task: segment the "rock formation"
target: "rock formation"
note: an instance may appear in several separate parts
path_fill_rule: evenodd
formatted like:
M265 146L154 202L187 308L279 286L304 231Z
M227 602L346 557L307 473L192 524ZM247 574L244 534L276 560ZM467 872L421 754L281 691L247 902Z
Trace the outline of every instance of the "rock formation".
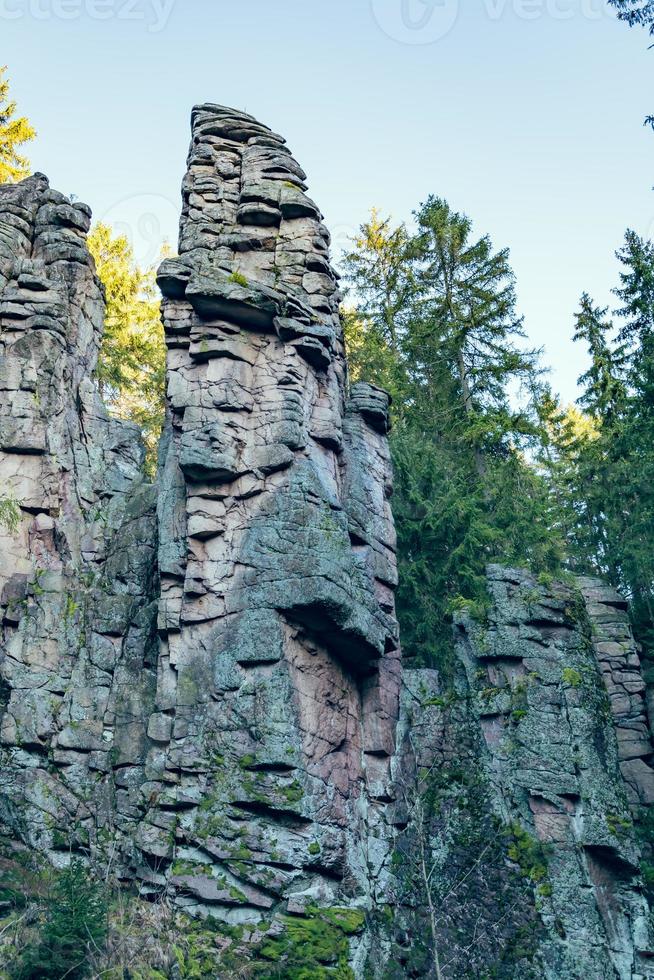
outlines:
M389 502L391 477L387 439L388 397L370 385L356 385L346 398L345 366L336 279L328 260L329 237L316 206L305 194L304 175L279 137L250 118L215 105L194 110L192 142L184 185L179 257L165 262L159 272L168 355L168 417L163 444L159 511L160 649L156 712L151 718L147 792L152 800L137 838L150 863L175 856L171 884L191 902L234 910L234 922L288 900L293 907L368 897L378 856L369 847L369 837L383 817L398 708L400 667L393 594L396 583L395 541Z
M195 110L178 255L159 271L168 354L168 409L157 490L144 482L137 431L106 416L92 381L104 316L102 295L85 242L90 212L53 192L41 176L0 190L2 397L0 440L2 484L20 509L20 528L5 529L2 562L2 759L0 815L6 833L62 865L72 846L111 859L113 872L148 894L165 889L182 907L236 922L257 921L272 908L299 912L310 904L370 906L388 851L384 820L399 704L400 660L393 594L396 581L386 394L366 384L347 387L336 278L328 261L329 236L282 139L247 117L210 105Z
M627 603L616 591L597 579L579 578L578 584L583 596L590 623L593 648L609 698L611 711L617 737L619 766L626 785L627 796L636 820L643 815L643 807L654 805L654 770L651 763L654 752L645 698L646 688L641 669L641 664L629 620Z
M622 600L599 582L582 579L571 585L538 581L525 571L491 566L487 575L492 606L481 622L466 611L456 615L457 652L466 674L444 698L436 672L405 670L402 764L406 779L413 769L419 789L417 799L410 794L397 849L404 860L397 877L398 898L404 905L403 926L425 936L429 896L410 856L421 853L432 875L431 897L435 906L436 940L408 954L396 945L395 956L410 966L440 949L446 976L512 976L540 978L628 978L654 976L654 956L648 907L641 880L638 817L650 783L644 740L625 739L624 731L641 732L644 720L639 666ZM627 741L640 766L624 770ZM416 893L421 898L417 913L410 903ZM414 873L407 884L406 867Z
M45 177L38 175L0 191L0 497L15 503L18 527L0 529L0 615L3 619L0 652L0 820L10 833L59 862L67 861L70 846L88 846L121 824L122 798L142 782L145 730L154 686L155 494L142 478L143 451L137 429L107 416L92 380L104 322L104 300L85 241L90 221L90 209L51 190Z
M639 659L622 598L593 579L562 585L494 566L489 569L490 609L482 621L463 611L454 623L458 665L447 685L436 671L401 664L393 595L397 582L386 393L366 384L349 385L329 238L302 172L281 138L246 114L209 104L194 109L177 257L164 261L159 273L167 351L167 412L156 484L146 482L137 429L106 414L93 382L105 305L85 240L91 212L51 190L42 175L0 189L0 498L17 519L0 526L0 856L22 847L62 867L74 852L138 891L143 899L159 898L214 927L264 977L301 947L304 976L400 979L404 977L631 978L654 976L648 905L639 869L654 797L651 731Z

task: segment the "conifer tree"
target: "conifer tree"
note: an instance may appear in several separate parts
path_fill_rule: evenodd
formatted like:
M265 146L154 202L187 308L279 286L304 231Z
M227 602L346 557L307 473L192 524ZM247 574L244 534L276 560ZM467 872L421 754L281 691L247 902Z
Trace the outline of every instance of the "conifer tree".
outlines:
M591 364L588 370L577 380L583 391L577 403L592 416L608 424L615 421L624 407L626 392L624 373L626 358L626 350L624 346L613 347L609 338L614 331L613 321L607 319L608 307L602 309L595 307L589 293L583 293L580 302L580 310L575 316L575 331L573 339L577 341L585 341L591 358Z
M34 129L26 117L16 117L16 102L9 99L9 82L6 76L7 66L0 66L0 183L13 183L29 175L30 171L30 165L27 159L19 152L24 144L32 140L36 134Z
M485 454L500 434L506 435L514 423L521 425L522 419L512 419L507 396L508 380L527 379L535 369L535 353L518 349L516 339L524 337L521 320L517 314L513 271L510 267L508 248L494 253L489 235L471 241L472 225L468 217L452 211L446 201L432 196L417 211L418 231L416 246L418 251L421 316L413 332L412 354L417 363L423 362L425 378L429 372L429 361L443 360L449 364L458 381L459 397L468 425L468 436L474 447L477 468L482 478L485 471Z
M615 489L612 512L620 581L631 597L635 626L654 657L654 243L642 239L631 230L626 233L624 247L616 253L623 267L620 275L621 285L615 292L623 305L617 312L624 322L619 336L628 348L628 409L619 431L612 433L612 473Z
M403 223L393 229L389 218L382 218L378 210L373 208L369 221L363 224L353 242L354 247L345 257L344 261L350 286L357 292L359 315L368 321L369 330L373 330L379 340L395 352L399 351L400 336L410 309L415 287L411 260L412 246L411 240Z
M90 953L102 948L107 932L106 896L102 887L95 882L81 861L74 859L68 867L59 872L49 897L47 911L40 930L39 942L25 949L11 973L12 980L82 980L90 974Z
M576 566L604 575L631 600L632 617L638 637L645 645L647 657L654 656L654 246L627 230L624 246L616 254L622 266L620 287L614 291L622 305L615 311L616 327L607 318L607 310L597 309L584 293L580 311L576 316L575 339L586 342L591 362L589 370L578 380L583 390L578 402L593 421L593 435L572 439L562 452L569 478L567 492L578 518L569 535L570 556Z
M619 336L629 354L630 366L630 383L636 392L651 399L654 382L654 243L642 239L632 230L626 231L624 247L615 253L623 268L620 274L621 286L614 291L624 305L616 312L624 320Z
M137 423L143 431L148 451L149 470L151 474L164 415L165 347L154 269L141 269L136 262L132 248L126 236L115 236L107 225L98 222L88 236L89 248L95 260L98 275L104 286L106 301L105 329L97 367L97 377L101 393L109 408L119 416Z
M495 252L488 236L475 241L469 219L452 211L446 202L432 197L417 211L418 233L407 239L404 229L384 224L383 235L368 233L375 221L364 227L343 268L356 308L345 315L347 350L357 376L389 387L394 399L391 444L395 468L394 513L397 527L400 580L398 606L405 653L421 663L449 668L452 650L451 612L462 602L481 610L486 600L485 564L493 560L516 561L539 570L558 565L561 549L559 535L549 533L550 493L543 476L527 465L525 453L538 434L537 422L511 404L508 388L536 374L534 354L517 346L523 329L515 308L514 281L506 250Z

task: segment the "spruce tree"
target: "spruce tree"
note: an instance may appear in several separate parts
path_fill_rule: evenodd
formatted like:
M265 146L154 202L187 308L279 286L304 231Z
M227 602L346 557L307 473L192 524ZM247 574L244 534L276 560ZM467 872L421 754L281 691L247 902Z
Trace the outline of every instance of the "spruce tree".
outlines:
M107 932L107 899L103 888L95 882L86 868L79 860L75 859L67 868L59 872L49 898L47 912L41 927L39 941L25 950L11 973L12 980L83 980L90 972L90 954L102 948Z
M627 231L624 245L616 254L622 266L620 287L614 291L622 304L615 312L616 326L607 317L607 309L597 309L585 293L576 320L575 339L586 343L592 364L579 380L583 390L578 402L592 424L592 430L570 441L560 452L568 479L568 511L578 515L570 527L569 540L571 558L576 567L592 570L606 577L630 599L634 626L648 658L654 655L654 251L652 243L643 240L632 231Z
M614 332L614 325L612 320L607 319L608 307L602 309L595 307L589 293L583 293L580 302L580 310L575 315L575 325L574 340L586 342L591 361L590 368L577 380L583 391L577 403L587 412L604 423L609 424L616 420L624 408L626 393L624 374L627 355L625 346L613 347L610 337Z
M514 281L507 250L495 251L489 238L473 239L471 221L451 210L445 201L432 197L417 211L418 233L408 240L403 229L384 224L383 234L370 235L375 219L363 228L344 269L356 307L344 316L349 360L356 376L389 386L394 399L391 444L395 468L393 506L397 528L400 581L397 599L405 655L447 671L452 661L452 610L465 603L481 611L486 601L486 563L496 560L529 564L536 570L555 567L560 560L560 537L549 533L548 514L551 504L547 482L526 461L532 444L538 437L538 425L528 413L514 407L508 389L537 374L534 353L521 348L522 324L516 313Z
M640 636L654 656L654 243L643 240L632 231L627 231L624 245L617 255L623 267L620 277L621 285L615 292L623 304L617 312L624 321L619 335L629 351L627 380L629 392L628 408L620 431L614 434L614 476L616 493L613 518L620 557L620 576L632 600L635 623Z
M115 236L109 226L98 222L89 233L88 244L105 291L106 309L104 331L97 369L98 383L105 402L114 413L139 425L143 432L147 447L149 473L153 475L158 441L164 414L165 363L166 353L154 269L141 269L136 261L132 248L126 236Z
M528 378L535 368L534 352L520 350L515 341L524 337L521 320L517 315L514 276L510 266L508 248L494 253L489 235L471 241L472 226L468 217L452 211L446 201L431 196L416 214L418 225L417 249L418 253L421 315L413 331L411 352L417 364L422 363L425 377L429 376L429 362L442 360L449 364L457 380L460 400L480 477L485 476L485 453L494 451L515 422L521 424L522 419L512 419L506 388L510 381Z
M629 381L639 398L651 401L654 388L654 243L642 240L633 230L627 230L623 248L615 253L623 268L620 276L621 286L614 291L623 304L617 313L624 320L619 336L629 355L630 363Z
M392 228L390 218L382 218L378 210L372 209L369 221L363 224L353 242L353 247L344 258L344 267L349 285L356 293L358 314L367 321L368 329L376 335L378 341L397 353L399 349L401 336L415 290L412 257L412 243L404 224Z
M36 135L34 129L26 117L16 117L16 101L9 101L9 82L6 76L7 66L0 66L0 183L13 183L20 180L29 175L30 171L30 165L28 161L19 151L24 144L32 140Z

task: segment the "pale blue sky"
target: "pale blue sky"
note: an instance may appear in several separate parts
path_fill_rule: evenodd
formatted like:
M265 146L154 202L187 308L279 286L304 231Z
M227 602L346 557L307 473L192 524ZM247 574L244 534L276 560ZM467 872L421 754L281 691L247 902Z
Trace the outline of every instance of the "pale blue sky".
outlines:
M339 248L374 205L402 221L431 192L473 217L478 233L490 232L497 247L509 245L518 281L519 302L532 343L545 346L555 387L569 400L585 359L571 342L572 314L584 288L606 304L618 272L613 255L627 226L654 237L654 135L642 127L643 117L654 109L654 52L647 53L647 36L618 22L600 0L0 0L0 61L9 64L15 97L40 131L30 157L56 187L91 204L95 215L129 231L142 258L151 258L161 237L174 241L192 104L210 100L245 109L281 133L309 175L310 193L320 203Z

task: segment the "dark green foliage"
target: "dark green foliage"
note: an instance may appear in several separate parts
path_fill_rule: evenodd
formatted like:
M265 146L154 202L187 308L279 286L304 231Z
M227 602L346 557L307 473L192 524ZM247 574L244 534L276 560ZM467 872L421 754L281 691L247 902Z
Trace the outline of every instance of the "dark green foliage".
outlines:
M459 599L485 603L485 567L490 560L530 565L536 571L557 570L562 554L560 535L550 519L551 497L547 482L525 460L538 436L540 422L533 411L515 409L508 392L521 384L534 387L538 373L533 352L523 349L521 319L516 315L514 281L506 249L495 252L488 235L475 240L468 217L452 211L445 201L431 196L416 214L418 232L412 239L403 227L394 229L374 213L345 260L345 273L359 305L344 316L351 374L385 387L392 394L395 428L391 439L396 478L393 506L398 534L400 575L398 606L405 655L419 663L449 669L452 654L451 610Z
M563 569L606 577L631 600L634 626L647 654L654 647L654 246L629 230L618 256L622 269L613 318L584 292L575 321L575 339L587 345L591 363L580 379L579 408L562 409L549 387L541 381L534 353L523 349L521 320L516 316L513 278L506 250L495 252L487 236L475 241L469 220L433 196L416 213L418 230L414 238L374 216L345 262L345 273L362 304L346 315L345 323L352 374L387 387L393 397L395 427L391 442L396 474L394 509L398 534L400 579L397 605L406 657L449 671L451 664L451 610L462 602L485 603L485 566L491 561L526 566L536 573L561 574ZM528 397L520 410L515 392L521 386Z
M575 315L576 325L574 340L586 342L591 359L590 368L579 378L579 384L583 386L583 391L578 401L581 407L592 416L601 418L606 421L610 421L617 417L624 407L626 392L623 374L626 358L626 350L624 346L614 348L610 341L614 328L613 321L605 319L609 308L600 309L595 307L589 295L585 292L581 298L579 312Z
M107 933L107 921L106 900L103 889L92 879L88 871L80 861L73 860L68 868L59 873L47 901L46 912L40 929L38 942L25 950L10 974L14 980L60 980L65 977L69 980L79 980L89 975L89 953L102 947Z
M548 462L549 477L561 501L572 568L605 576L631 600L633 624L647 656L654 648L654 246L628 230L623 248L616 254L622 264L621 285L615 292L621 304L615 312L615 324L606 319L606 310L597 310L586 293L582 298L581 309L577 315L575 339L586 342L591 362L589 370L579 379L583 392L578 402L586 414L580 425L568 427L552 413L550 421L554 451Z

